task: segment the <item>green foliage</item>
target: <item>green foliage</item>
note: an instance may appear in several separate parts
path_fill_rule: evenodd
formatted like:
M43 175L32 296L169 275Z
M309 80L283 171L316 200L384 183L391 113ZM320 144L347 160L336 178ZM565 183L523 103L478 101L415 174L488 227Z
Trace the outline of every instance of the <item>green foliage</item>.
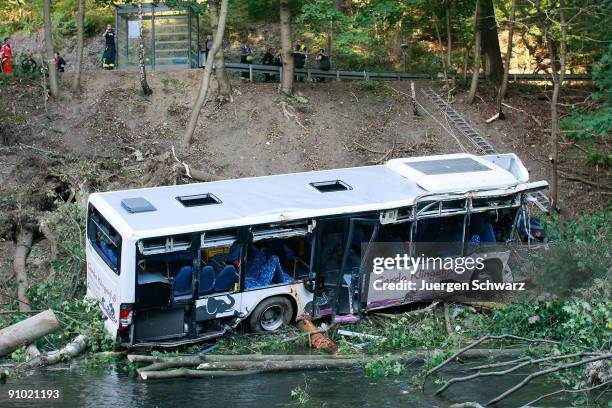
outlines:
M562 126L569 131L568 136L573 139L582 140L588 140L605 138L609 138L612 133L612 45L609 45L607 51L596 64L593 65L592 76L597 88L596 92L592 94L592 99L597 102L596 106L590 110L580 109L574 110L569 117L562 122ZM601 164L602 159L601 154L593 154L591 160L597 164ZM609 156L603 160L609 164L610 158Z
M533 281L543 290L558 295L565 296L571 293L575 288L584 288L590 286L594 279L606 277L612 267L612 215L608 209L593 214L582 215L577 219L561 223L556 217L546 225L547 233L553 242L544 250L535 254L532 259L534 272Z
M405 366L399 361L394 360L391 358L391 354L386 354L381 358L367 363L365 367L366 375L371 378L379 378L384 377L395 376L403 374L405 370Z
M305 376L304 382L304 387L298 386L291 390L291 398L295 403L297 405L302 406L307 404L310 400L310 396L308 392L308 383Z

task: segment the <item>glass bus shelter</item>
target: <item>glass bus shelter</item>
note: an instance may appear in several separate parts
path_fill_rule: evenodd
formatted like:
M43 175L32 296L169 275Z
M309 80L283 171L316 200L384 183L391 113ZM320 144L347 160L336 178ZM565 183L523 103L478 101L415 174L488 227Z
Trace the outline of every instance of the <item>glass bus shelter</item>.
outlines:
M199 22L198 15L191 6L180 6L172 7L150 3L142 4L143 10L143 30L145 50L145 63L149 69L193 68L198 67L199 49ZM140 24L138 16L138 8L134 5L115 5L117 53L117 69L128 69L139 65L138 57Z

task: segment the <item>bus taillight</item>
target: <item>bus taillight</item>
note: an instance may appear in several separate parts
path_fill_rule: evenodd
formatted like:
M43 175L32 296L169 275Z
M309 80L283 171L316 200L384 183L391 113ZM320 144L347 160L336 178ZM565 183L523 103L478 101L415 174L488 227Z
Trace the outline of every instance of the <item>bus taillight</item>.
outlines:
M126 330L128 326L132 324L133 309L133 304L121 304L120 308L119 319L119 330L122 331Z

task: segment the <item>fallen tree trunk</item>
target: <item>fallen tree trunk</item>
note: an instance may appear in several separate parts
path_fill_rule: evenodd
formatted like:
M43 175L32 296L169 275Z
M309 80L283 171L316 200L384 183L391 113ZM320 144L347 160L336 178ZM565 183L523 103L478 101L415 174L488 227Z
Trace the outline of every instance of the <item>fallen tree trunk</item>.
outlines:
M35 358L26 362L25 366L28 368L32 368L38 366L44 366L56 364L61 361L65 361L73 358L82 353L87 348L88 338L85 334L79 334L76 338L61 349L41 354Z
M311 360L350 359L359 359L363 355L277 355L255 354L221 355L215 355L213 354L203 355L170 357L132 354L127 356L128 361L133 362L142 362L153 363L173 361L178 361L191 362L194 366L204 362L248 361L274 361Z
M238 375L247 375L264 372L280 372L298 370L350 368L380 359L378 356L360 355L335 356L323 355L271 355L254 354L250 355L212 355L169 357L138 355L128 355L128 361L135 362L146 362L153 363L136 371L141 380L154 379L162 379L182 377L208 377ZM465 352L464 357L468 358L497 357L506 357L515 356L522 352L521 350L473 349ZM418 362L426 358L430 351L419 351L417 352L393 355L386 358L406 364ZM198 370L186 368L198 365ZM172 370L162 371L169 368L177 368ZM207 374L196 374L199 372Z
M159 379L182 378L209 378L222 377L241 376L257 374L261 372L253 370L241 371L208 371L188 369L175 369L177 370L140 372L138 378L142 380Z
M0 330L0 356L8 354L21 347L32 343L38 339L55 331L59 325L58 321L53 311L49 309L36 315Z

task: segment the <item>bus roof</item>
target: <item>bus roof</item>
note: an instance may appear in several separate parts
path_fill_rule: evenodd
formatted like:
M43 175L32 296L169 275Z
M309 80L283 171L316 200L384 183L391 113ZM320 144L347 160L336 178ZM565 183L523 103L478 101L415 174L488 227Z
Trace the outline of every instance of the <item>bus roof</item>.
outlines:
M91 194L89 200L123 236L130 236L136 239L257 224L270 223L349 213L389 209L413 205L421 197L429 195L442 196L451 194L502 195L533 188L533 184L528 184L528 172L514 154L479 156L467 154L453 154L390 160L382 165L317 171L189 184L97 193ZM545 187L547 182L539 182L536 187Z

